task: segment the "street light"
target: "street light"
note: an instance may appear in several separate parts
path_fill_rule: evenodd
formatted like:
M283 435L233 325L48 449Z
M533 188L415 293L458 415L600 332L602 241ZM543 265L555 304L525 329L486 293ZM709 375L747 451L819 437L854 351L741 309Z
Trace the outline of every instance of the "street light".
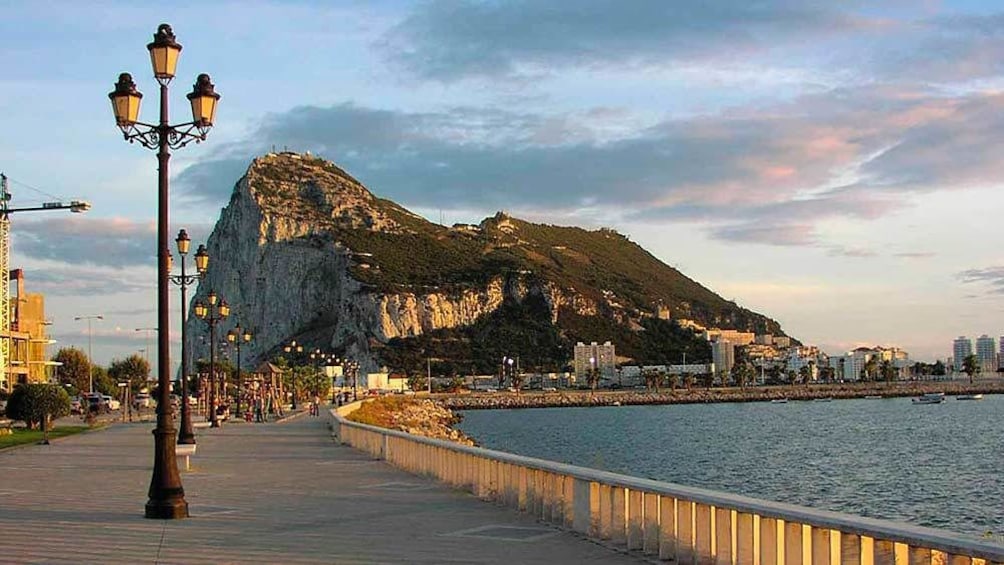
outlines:
M92 320L103 320L103 315L88 315L84 316L75 316L74 321L87 320L88 328L88 386L90 394L94 392L93 379L92 340Z
M331 398L331 405L336 407L337 401L337 394L336 390L337 378L338 375L334 374L332 375ZM339 358L330 357L325 360L325 366L341 366L341 359ZM344 367L343 369L343 381L344 379Z
M186 275L186 257L190 248L190 239L185 229L181 229L176 239L177 250L181 258L181 275L169 275L169 281L180 287L181 301L181 326L182 330L181 345L181 381L182 395L181 418L177 444L195 444L196 440L194 434L189 403L187 332L187 287L204 278L208 266L209 256L204 245L200 245L195 255L197 275Z
M157 405L157 426L155 430L155 460L145 512L146 518L167 519L188 517L188 507L177 468L175 439L172 418L173 407L170 401L170 353L168 235L169 226L168 207L170 149L180 148L193 141L202 142L213 124L220 95L216 93L208 75L200 74L188 98L192 109L192 121L175 125L169 124L168 105L168 86L174 76L179 55L182 49L169 25L161 24L148 47L155 78L160 85L160 108L159 123L155 125L138 122L141 96L129 73L122 73L109 97L117 124L126 140L137 141L146 148L158 150L158 375L159 397Z
M296 340L292 340L290 344L286 345L283 350L287 353L296 353L298 358L303 351L303 347L302 344L297 344ZM297 407L297 390L296 383L297 381L295 368L291 368L293 391L291 409L296 411Z
M207 296L208 305L200 300L196 300L193 307L196 316L206 322L210 329L210 337L209 344L210 350L209 403L211 427L216 428L220 427L220 422L217 416L216 406L218 401L215 374L215 352L216 346L215 327L218 322L228 317L230 312L229 306L225 300L219 300L218 295L211 289Z
M250 342L252 335L248 329L243 327L238 323L236 327L231 330L226 336L228 341L236 347L237 353L237 392L236 411L239 417L241 413L241 396L243 388L241 369L241 353L242 343Z
M157 328L153 327L144 327L142 328L135 328L134 331L138 332L142 331L145 332L146 343L145 352L145 359L149 367L149 362L150 340L151 332L157 331Z

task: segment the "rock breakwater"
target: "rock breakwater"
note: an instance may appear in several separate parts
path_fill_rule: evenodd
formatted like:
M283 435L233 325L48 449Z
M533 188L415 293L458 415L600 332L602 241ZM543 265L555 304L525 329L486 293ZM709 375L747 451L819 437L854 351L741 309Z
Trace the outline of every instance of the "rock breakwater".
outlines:
M405 432L414 435L455 442L464 445L473 446L476 442L453 427L463 418L444 406L440 402L426 399L421 400L384 397L366 402L357 410L346 417L350 420L361 423Z
M830 398L835 399L863 398L867 396L898 397L910 397L939 392L949 395L962 394L1004 394L1004 380L995 380L970 384L966 382L940 382L880 383L797 386L785 386L709 389L699 388L655 391L639 390L609 392L567 391L547 393L522 393L464 394L439 398L444 407L455 410L606 406L732 402L767 402L773 400L805 401Z

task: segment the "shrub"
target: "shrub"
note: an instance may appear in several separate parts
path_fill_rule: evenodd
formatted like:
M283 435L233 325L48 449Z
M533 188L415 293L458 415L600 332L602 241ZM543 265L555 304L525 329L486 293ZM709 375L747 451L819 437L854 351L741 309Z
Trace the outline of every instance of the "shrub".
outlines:
M16 387L9 398L7 408L7 416L12 419L22 421L30 428L40 426L48 419L58 418L70 414L70 397L63 388L57 385L36 383L38 384L21 384Z

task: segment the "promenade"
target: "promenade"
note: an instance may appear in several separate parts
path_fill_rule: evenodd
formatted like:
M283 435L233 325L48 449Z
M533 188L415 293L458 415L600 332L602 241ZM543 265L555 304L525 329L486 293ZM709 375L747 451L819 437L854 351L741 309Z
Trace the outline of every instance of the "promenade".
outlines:
M637 559L426 479L409 475L353 449L333 443L323 417L302 416L282 424L230 424L218 430L201 429L191 471L181 473L192 518L173 522L143 519L153 451L150 424L120 424L105 430L69 437L47 446L32 446L0 452L0 563L425 563L639 563Z

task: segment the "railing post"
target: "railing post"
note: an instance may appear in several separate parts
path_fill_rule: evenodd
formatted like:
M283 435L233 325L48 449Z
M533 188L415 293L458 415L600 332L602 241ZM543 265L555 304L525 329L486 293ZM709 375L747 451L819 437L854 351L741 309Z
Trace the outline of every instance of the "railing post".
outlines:
M760 542L759 521L757 516L751 513L739 512L736 517L736 557L735 561L737 565L760 565Z
M644 493L644 528L643 551L647 554L658 554L659 546L659 528L660 510L659 505L660 499L659 495L652 493Z
M715 549L715 563L721 565L732 565L734 561L735 547L736 543L735 536L735 519L736 512L728 508L721 508L715 507L715 525L714 529Z
M675 498L660 495L659 508L660 513L659 536L659 550L658 555L660 559L665 560L676 559L678 546L676 526L677 518L677 502Z
M564 516L564 527L571 529L574 527L575 515L574 505L575 497L575 478L569 475L565 475L563 482L564 496L563 494L564 508L563 514Z
M697 563L702 564L709 564L715 562L716 549L715 546L715 511L714 507L706 504L696 503L694 510L694 522L695 558Z
M643 548L644 544L644 520L645 516L644 499L644 493L636 490L628 490L627 497L627 546L628 550L638 550Z
M600 539L611 539L612 535L612 510L613 506L612 499L612 487L604 484L599 484L599 529L598 534Z
M821 528L813 527L811 532L812 565L840 565L841 532L827 528Z
M784 534L785 538L785 565L810 565L811 555L811 548L807 546L809 541L809 536L805 535L804 529L802 523L792 522L786 522Z
M611 540L615 543L621 545L626 545L627 539L626 531L627 527L627 504L626 489L623 487L614 487L612 490L612 511L611 515L612 529L612 533Z
M696 556L695 547L694 522L694 503L690 501L686 500L677 499L676 510L677 508L677 517L676 526L677 532L676 541L677 545L676 552L678 562L682 565L694 565Z
M762 517L760 519L760 565L784 565L784 521L779 519Z

